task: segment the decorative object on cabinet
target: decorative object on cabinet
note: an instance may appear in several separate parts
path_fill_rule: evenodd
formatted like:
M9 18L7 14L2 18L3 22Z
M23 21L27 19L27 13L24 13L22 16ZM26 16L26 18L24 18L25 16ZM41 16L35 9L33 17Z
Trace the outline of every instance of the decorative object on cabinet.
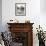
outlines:
M32 25L34 24L32 23L6 23L10 26L8 27L10 32L11 32L12 37L12 41L18 44L15 44L19 46L20 46L21 43L21 46L29 46L33 46L33 30L31 29L33 29Z
M16 3L15 6L15 15L18 16L26 16L26 3Z
M25 23L30 23L30 20L25 20Z
M18 23L20 22L16 19L11 19L11 20L7 22L11 23Z

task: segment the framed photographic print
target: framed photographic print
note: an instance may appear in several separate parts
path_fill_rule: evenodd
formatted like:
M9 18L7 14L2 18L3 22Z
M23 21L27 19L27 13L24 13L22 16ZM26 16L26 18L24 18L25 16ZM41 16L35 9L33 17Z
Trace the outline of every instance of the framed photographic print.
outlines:
M16 3L15 6L15 15L18 16L26 16L26 3Z

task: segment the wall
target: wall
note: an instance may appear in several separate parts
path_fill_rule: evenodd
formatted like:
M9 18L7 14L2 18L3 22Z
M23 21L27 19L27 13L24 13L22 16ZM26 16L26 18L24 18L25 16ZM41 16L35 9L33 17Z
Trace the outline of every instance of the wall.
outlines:
M40 23L43 28L44 31L46 31L46 20L45 22L46 18L46 0L40 0Z
M46 17L46 15L42 14L42 9L40 8L45 7L41 5L44 4L39 0L16 0L18 1L14 0L2 0L2 23L3 29L1 30L6 31L8 30L8 27L7 22L11 19L16 19L20 21L18 22L25 22L25 20L30 20L31 23L34 23L33 28L33 44L34 46L38 46L38 40L36 36L36 26L37 28L40 23L44 30L46 29L45 26L46 28L46 21L45 23ZM24 2L22 3L26 3L26 16L15 16L15 3L19 3L17 2L21 3Z
M28 1L24 0L20 0L22 1L16 0L18 1L12 0L3 0L2 3L2 20L3 26L5 26L8 20L9 21L11 19L15 19L19 20L19 22L24 22L24 21L29 19L31 22L37 23L38 22L39 24L39 20L40 10L40 0L34 0L36 1L32 0L26 0ZM26 16L15 16L15 3L18 2L16 3L21 2L25 2L26 4ZM18 19L18 18L19 18L20 19ZM22 18L23 18L23 19L22 20ZM38 21L37 22L37 20L38 20ZM6 29L6 28L5 27L5 29Z
M45 14L46 12L46 0L40 0L40 6L41 12Z
M0 31L3 31L1 30L2 24L2 0L0 0Z

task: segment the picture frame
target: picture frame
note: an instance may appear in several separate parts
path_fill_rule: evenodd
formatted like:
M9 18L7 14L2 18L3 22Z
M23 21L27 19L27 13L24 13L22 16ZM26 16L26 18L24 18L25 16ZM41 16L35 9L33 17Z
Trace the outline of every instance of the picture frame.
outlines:
M16 3L15 6L15 15L18 16L26 16L26 3Z

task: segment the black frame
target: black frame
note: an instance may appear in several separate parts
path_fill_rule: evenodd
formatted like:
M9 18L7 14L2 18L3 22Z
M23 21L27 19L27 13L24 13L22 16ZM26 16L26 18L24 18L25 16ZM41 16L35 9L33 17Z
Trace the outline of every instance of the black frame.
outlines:
M15 16L26 16L26 3L15 3ZM16 8L17 5L25 5L25 9L24 7L25 11L24 9L25 13L24 15L17 15L16 10L17 6Z

